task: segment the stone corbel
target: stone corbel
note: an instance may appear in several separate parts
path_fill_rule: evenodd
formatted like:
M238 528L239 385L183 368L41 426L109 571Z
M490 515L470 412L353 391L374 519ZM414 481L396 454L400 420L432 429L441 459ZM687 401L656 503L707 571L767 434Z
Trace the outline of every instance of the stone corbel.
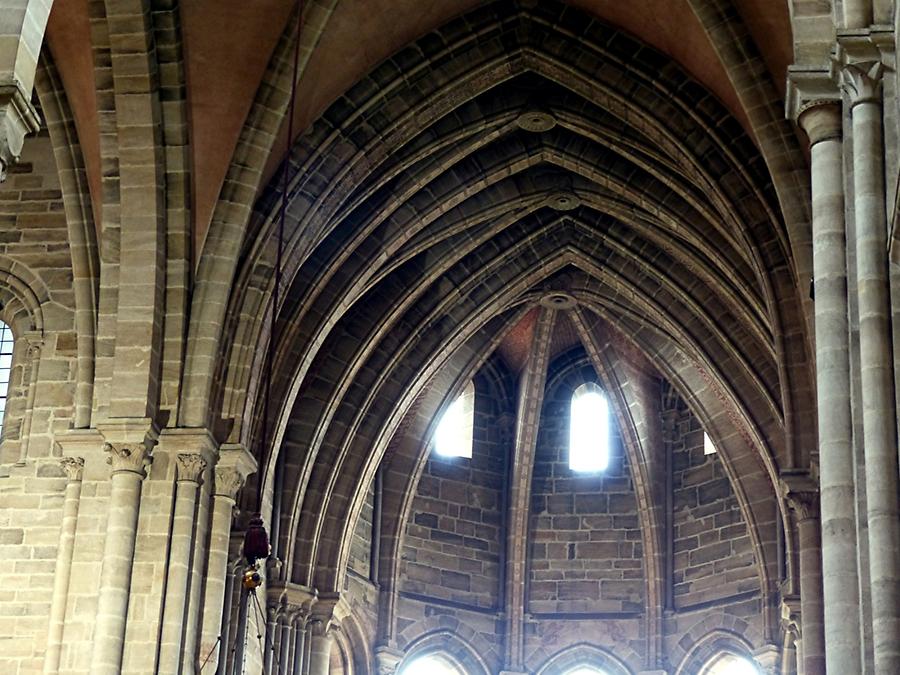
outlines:
M107 457L103 450L105 439L96 429L71 429L54 437L54 446L63 458L78 458L83 460L82 472L84 480L106 480L109 475L109 467L106 462Z
M0 82L0 182L5 181L9 167L19 160L26 136L31 133L37 133L41 125L40 117L30 101L30 97L16 80Z
M841 92L838 85L835 72L826 68L812 68L804 66L792 65L788 69L785 103L785 114L787 118L799 124L799 120L802 114L811 108L820 105L834 104L841 105Z
M781 663L781 650L777 645L769 644L761 647L753 652L753 658L759 666L762 673L766 675L780 675L781 671L780 665Z
M310 622L314 635L325 635L332 630L339 628L343 620L350 616L350 608L346 601L340 594L334 593L318 594L316 601L312 606L310 618Z
M243 486L247 478L257 471L257 463L251 454L242 444L223 444L219 451L219 457L215 467L215 477L214 494L219 495L235 500L238 492Z
M392 646L383 645L378 647L374 651L375 669L376 675L394 675L403 659L405 655L404 652Z
M782 629L786 632L793 633L798 640L801 636L802 626L801 601L798 595L786 595L782 598L781 605L781 621Z

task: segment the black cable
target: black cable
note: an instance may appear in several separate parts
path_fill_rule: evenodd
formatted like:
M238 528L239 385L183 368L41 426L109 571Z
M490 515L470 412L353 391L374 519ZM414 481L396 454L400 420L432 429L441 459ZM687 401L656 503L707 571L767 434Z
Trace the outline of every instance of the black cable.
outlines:
M203 670L210 658L217 645L221 642L221 635L218 635L216 641L212 647L201 665L199 672L202 673Z

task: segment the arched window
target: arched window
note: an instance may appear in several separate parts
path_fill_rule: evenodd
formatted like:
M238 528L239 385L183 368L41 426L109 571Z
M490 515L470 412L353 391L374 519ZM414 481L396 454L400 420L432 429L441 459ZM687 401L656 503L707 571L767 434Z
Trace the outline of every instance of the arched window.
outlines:
M0 437L2 437L3 423L6 407L12 362L12 357L14 340L12 332L8 325L0 320Z
M702 671L702 675L759 675L759 670L750 659L730 653L720 655L716 658Z
M400 671L400 675L466 675L465 671L457 665L451 659L439 654L429 654L414 659Z
M581 665L583 666L578 666L571 670L566 671L565 675L606 675L605 671L599 669L591 666Z
M712 439L708 433L704 432L703 436L704 446L704 455L716 454L717 449Z
M434 449L440 455L446 457L455 457L472 458L474 427L474 409L475 391L474 384L471 380L462 392L445 411L442 416L434 435Z
M582 472L594 472L606 470L609 461L611 438L610 412L607 397L599 386L593 383L587 383L576 388L572 396L571 407L569 449L569 466L571 470Z

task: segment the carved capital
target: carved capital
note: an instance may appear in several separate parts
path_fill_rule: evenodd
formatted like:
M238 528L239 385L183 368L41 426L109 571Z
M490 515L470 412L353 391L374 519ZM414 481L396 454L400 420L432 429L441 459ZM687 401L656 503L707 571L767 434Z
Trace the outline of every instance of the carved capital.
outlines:
M122 472L130 472L137 473L143 478L146 474L146 468L150 464L152 447L147 442L131 443L114 443L106 442L103 449L108 455L107 463L111 465L113 473Z
M884 64L880 60L876 61L853 62L843 65L840 71L842 88L850 98L851 108L859 104L872 102L880 103L884 69Z
M24 142L25 136L30 133L36 133L40 128L40 119L27 94L17 82L3 81L0 85L0 182L5 181L8 169L13 164L18 161Z
M785 498L790 509L793 511L798 522L802 522L811 519L818 518L819 514L819 493L815 491L791 491L786 494Z
M806 470L787 470L782 472L780 479L780 492L788 507L794 512L797 522L801 522L818 517L819 494L817 481Z
M257 468L256 461L248 451L242 445L234 444L223 444L220 449L218 461L215 470L215 494L235 499L238 491L243 487L247 477L255 472Z
M237 493L243 486L246 478L236 468L225 466L217 466L215 470L214 485L214 494L218 496L223 496L233 500L236 499Z
M81 481L83 476L85 461L83 457L64 457L59 461L65 473L69 482L74 482Z
M200 483L202 482L201 474L207 465L206 461L200 453L179 453L176 458L176 463L177 481L186 481Z

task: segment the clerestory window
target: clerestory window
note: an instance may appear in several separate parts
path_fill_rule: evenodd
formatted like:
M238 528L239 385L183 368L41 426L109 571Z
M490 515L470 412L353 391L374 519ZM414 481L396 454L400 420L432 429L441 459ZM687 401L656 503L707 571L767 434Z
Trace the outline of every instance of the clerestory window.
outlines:
M0 320L0 436L2 438L3 424L6 408L11 370L14 339L12 332L8 325Z
M599 669L591 666L579 666L571 670L567 671L565 675L606 675L605 671Z
M586 383L575 389L571 401L569 452L569 466L571 470L579 472L597 472L605 470L609 463L611 440L610 410L607 397L599 386L593 383Z
M445 411L442 416L434 435L434 448L438 455L446 457L453 457L472 458L474 427L474 413L475 391L474 383L470 381L462 392Z
M711 455L717 453L717 449L713 441L708 433L704 432L703 439L704 455Z
M759 670L750 659L732 654L723 654L714 660L707 668L703 670L703 675L759 675Z
M430 654L417 658L401 669L400 675L466 675L466 673L449 659L441 655Z

